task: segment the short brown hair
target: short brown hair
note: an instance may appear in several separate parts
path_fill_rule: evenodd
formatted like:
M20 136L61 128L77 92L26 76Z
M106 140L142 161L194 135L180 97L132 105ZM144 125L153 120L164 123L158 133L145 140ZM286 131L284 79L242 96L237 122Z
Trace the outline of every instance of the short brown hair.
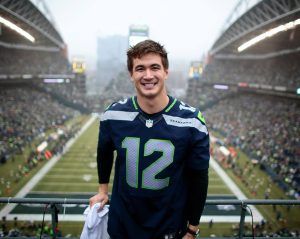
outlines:
M140 58L147 54L152 53L160 55L162 62L163 67L168 70L169 64L167 54L166 50L165 50L164 46L159 43L152 40L146 40L141 42L140 42L134 46L129 48L127 52L127 66L128 70L132 75L133 69L133 60L136 58Z

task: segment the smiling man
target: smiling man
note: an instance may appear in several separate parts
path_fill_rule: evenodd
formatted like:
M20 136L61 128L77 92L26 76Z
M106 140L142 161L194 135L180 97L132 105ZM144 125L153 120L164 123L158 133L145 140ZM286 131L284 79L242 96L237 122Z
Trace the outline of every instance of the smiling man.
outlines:
M111 197L108 224L108 233L112 239L137 239L195 238L199 232L199 222L204 206L207 194L209 157L209 136L204 119L200 111L168 95L164 84L167 79L169 65L166 51L163 46L153 40L146 40L130 48L127 53L127 64L131 79L136 89L136 96L112 104L101 116L97 155L99 182L99 192L90 199L90 205L101 202L102 208L108 201L108 185L113 163L113 150L117 151L113 189Z

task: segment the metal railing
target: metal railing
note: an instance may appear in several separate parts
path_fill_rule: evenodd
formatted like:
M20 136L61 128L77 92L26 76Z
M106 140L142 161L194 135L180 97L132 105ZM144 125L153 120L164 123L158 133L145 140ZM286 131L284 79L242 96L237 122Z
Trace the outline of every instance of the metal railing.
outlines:
M89 199L79 199L57 198L22 198L2 197L0 199L0 203L11 204L9 203L23 204L21 203L32 204L41 204L50 205L52 226L53 234L52 238L57 238L56 231L57 226L58 222L58 211L56 205L71 204L84 204L89 205ZM205 205L239 205L241 208L238 237L224 237L221 239L237 238L241 239L242 238L248 238L243 236L244 234L245 217L246 215L248 205L300 205L300 200L262 200L249 199L245 200L207 200ZM296 237L276 237L279 239L283 239L294 238ZM268 237L258 237L261 239L266 238L270 238Z

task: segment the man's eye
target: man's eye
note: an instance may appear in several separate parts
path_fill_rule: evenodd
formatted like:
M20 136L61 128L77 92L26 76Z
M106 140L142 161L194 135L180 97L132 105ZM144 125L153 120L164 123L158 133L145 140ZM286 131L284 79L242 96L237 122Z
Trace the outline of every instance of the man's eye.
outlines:
M140 72L143 71L143 68L139 67L140 68L136 68L136 71Z
M153 66L152 69L155 70L159 70L160 68L160 66Z

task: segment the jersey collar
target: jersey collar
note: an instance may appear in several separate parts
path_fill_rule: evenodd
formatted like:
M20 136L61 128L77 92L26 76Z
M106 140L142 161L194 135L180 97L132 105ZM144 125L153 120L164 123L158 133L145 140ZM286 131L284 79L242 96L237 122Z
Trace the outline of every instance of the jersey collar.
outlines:
M177 101L177 99L172 97L173 96L168 95L169 99L169 102L167 106L161 111L151 115L153 115L162 114L160 113L166 112L166 113L170 111L173 107ZM132 96L131 98L134 109L143 113L144 114L148 115L148 114L142 111L142 110L139 106L137 102L137 96Z

